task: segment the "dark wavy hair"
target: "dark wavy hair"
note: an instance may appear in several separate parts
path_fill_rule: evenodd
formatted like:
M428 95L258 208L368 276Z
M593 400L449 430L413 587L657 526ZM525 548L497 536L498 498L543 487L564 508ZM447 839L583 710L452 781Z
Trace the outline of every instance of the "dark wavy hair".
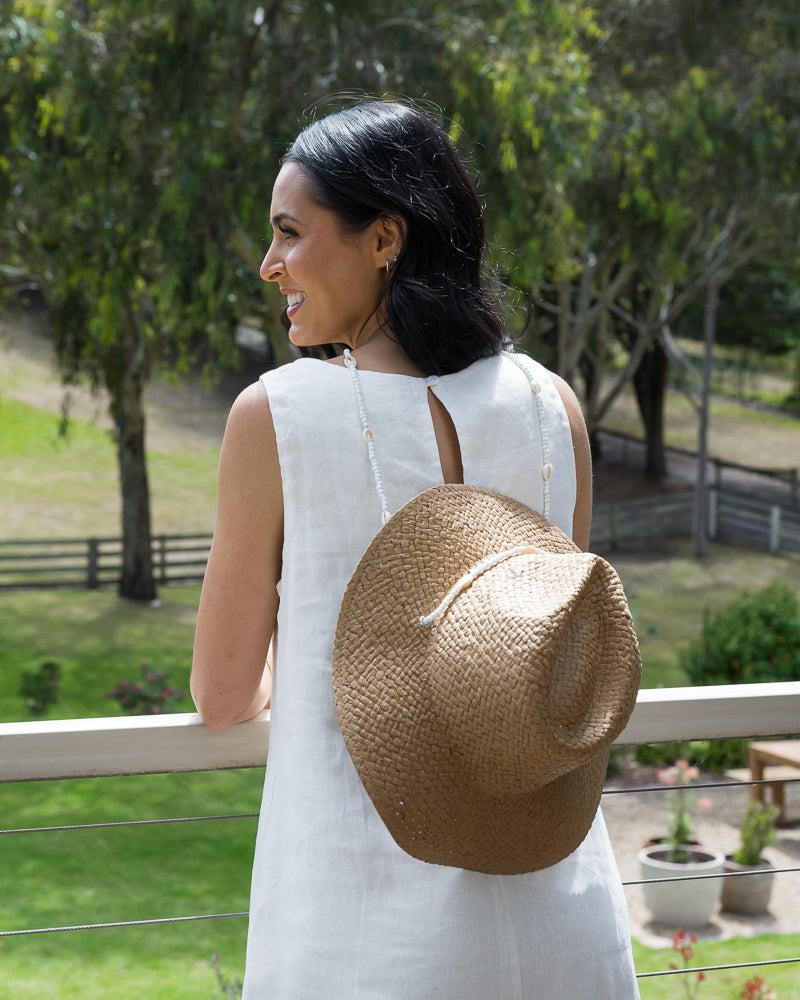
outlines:
M439 375L461 370L477 359L498 353L504 345L503 322L484 281L485 228L481 201L448 136L429 117L414 108L396 103L373 101L358 104L312 123L294 140L282 162L295 161L307 171L311 182L311 199L336 214L345 232L361 232L381 216L401 217L408 226L401 253L386 282L376 308L411 361L426 373Z

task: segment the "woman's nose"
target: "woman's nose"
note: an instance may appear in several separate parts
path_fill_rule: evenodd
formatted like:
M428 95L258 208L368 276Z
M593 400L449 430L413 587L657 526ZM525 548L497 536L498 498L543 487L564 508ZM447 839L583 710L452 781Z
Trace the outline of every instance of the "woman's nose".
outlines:
M274 241L270 246L262 262L260 269L260 275L263 281L275 281L279 280L283 272L283 268L281 260L275 251Z

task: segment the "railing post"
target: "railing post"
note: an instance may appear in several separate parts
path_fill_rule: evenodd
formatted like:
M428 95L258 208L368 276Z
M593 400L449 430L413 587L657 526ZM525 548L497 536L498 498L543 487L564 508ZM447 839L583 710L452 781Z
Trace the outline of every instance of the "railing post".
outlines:
M781 508L777 505L772 505L770 509L770 531L769 548L770 552L777 552L780 548L781 524Z
M98 588L98 555L99 547L98 540L94 538L89 538L88 543L87 587L89 590Z
M160 574L160 581L162 585L167 583L167 554L166 537L163 535L158 536L159 556Z

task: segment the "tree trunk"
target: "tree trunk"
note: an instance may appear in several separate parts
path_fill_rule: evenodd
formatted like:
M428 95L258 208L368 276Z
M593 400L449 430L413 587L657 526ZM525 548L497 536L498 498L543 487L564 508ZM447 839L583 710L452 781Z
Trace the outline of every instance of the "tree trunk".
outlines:
M122 510L123 555L119 589L120 596L134 600L149 601L156 597L151 548L151 527L148 480L146 465L144 395L147 373L144 341L138 334L135 320L130 318L126 349L127 358L120 382L114 387L111 407L117 431Z
M645 428L646 447L645 476L659 480L664 478L667 471L664 444L664 410L665 394L668 366L668 358L660 339L656 339L649 345L633 375L633 382L638 408Z

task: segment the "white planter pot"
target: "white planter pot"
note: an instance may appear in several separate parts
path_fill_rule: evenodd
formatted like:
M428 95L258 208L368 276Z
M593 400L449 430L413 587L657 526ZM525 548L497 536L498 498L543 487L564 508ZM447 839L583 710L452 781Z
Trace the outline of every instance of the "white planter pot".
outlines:
M654 921L680 929L702 927L707 925L720 900L722 879L706 878L661 883L654 880L687 876L720 874L723 870L725 858L722 853L702 847L686 846L692 855L687 863L674 863L666 860L667 847L657 844L642 849L639 853L640 868L646 902L652 914Z

